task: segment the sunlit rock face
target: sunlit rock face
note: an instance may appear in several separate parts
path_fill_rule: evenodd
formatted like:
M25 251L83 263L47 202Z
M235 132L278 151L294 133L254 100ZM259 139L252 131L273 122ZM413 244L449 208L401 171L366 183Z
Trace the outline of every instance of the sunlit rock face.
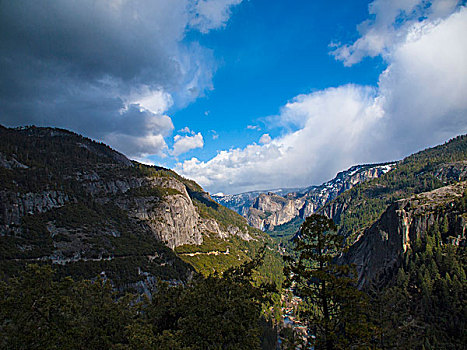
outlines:
M219 206L196 183L182 178L172 171L158 167L148 167L132 161L105 145L61 129L32 127L9 129L0 127L0 236L9 237L12 258L19 254L26 257L63 264L73 262L112 259L116 257L153 255L147 237L149 235L173 249L182 245L201 245L206 235L223 239L234 236L247 241L253 239L245 222L241 225L220 223L215 217L200 214L200 201L208 205ZM127 235L132 237L125 245L124 252L119 251L118 240Z
M449 221L449 237L444 237L444 244L464 245L466 241L466 234L467 226L466 213L457 206L456 202L463 194L467 187L467 182L461 182L456 184L443 187L432 191L419 194L409 198L400 200L389 206L380 218L370 227L365 230L351 247L348 252L339 259L340 263L355 264L358 274L359 287L363 287L372 282L390 275L400 262L403 253L410 249L418 238L423 238L436 223L441 228L445 220Z
M236 195L226 195L212 196L216 201L236 211L247 219L250 225L259 229L272 231L277 226L285 224L290 222L297 217L304 219L318 210L325 204L331 201L343 192L362 182L379 177L392 169L396 163L386 163L388 164L364 165L354 166L347 170L339 173L335 178L319 186L312 186L307 188L297 189L280 189L263 193L259 191L244 193Z

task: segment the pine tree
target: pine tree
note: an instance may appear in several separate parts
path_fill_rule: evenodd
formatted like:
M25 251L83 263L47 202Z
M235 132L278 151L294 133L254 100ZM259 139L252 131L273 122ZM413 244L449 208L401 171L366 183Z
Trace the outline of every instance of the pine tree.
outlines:
M355 287L355 269L347 265L339 265L335 263L335 258L344 251L343 237L335 232L336 227L333 221L321 215L313 214L305 220L301 227L300 234L295 240L295 250L299 256L298 260L286 259L289 263L284 272L289 276L288 283L296 295L302 298L301 318L315 333L315 340L309 340L318 349L347 349L353 347L364 348L369 342L373 329L370 325L365 311L367 307L367 296Z

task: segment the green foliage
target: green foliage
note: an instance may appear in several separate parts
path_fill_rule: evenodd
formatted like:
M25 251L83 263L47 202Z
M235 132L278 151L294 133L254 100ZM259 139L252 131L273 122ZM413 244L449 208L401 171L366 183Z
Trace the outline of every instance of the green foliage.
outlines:
M30 127L23 129L10 129L4 128L0 129L0 153L8 156L12 155L16 161L28 167L27 169L19 168L12 170L0 167L0 182L4 188L24 193L58 189L73 192L74 181L65 181L64 176L73 176L75 172L94 168L96 164L100 164L101 170L110 169L120 164L116 152L109 147L101 143L94 142L89 139L65 130L56 128L42 128Z
M292 289L293 293L302 299L300 314L301 320L313 331L316 338L308 338L309 342L317 349L330 349L370 348L373 328L366 313L368 302L367 296L356 288L355 269L350 266L336 265L333 260L344 250L344 237L335 232L336 227L333 221L321 215L313 214L302 224L299 236L295 240L295 249L298 254L298 260L290 258L286 259L288 263L285 270L288 277L288 284Z
M300 227L303 222L303 220L298 216L297 216L290 221L281 225L275 226L273 231L267 231L268 234L272 237L281 241L282 242L290 241L297 232L299 232Z
M168 259L171 256L169 252L168 256L163 256L160 258L150 259L146 256L132 256L116 257L110 260L87 261L81 260L61 265L54 265L58 276L62 277L71 276L77 279L88 279L104 272L106 277L117 287L122 288L127 288L129 284L135 283L141 281L145 281L148 276L159 278L163 280L183 280L187 278L188 271L191 271L191 266L178 259Z
M254 258L261 250L264 245L264 241L256 240L247 241L237 237L232 236L227 239L222 239L214 235L210 236L208 235L203 237L203 244L199 245L185 245L175 248L175 250L182 260L188 263L194 267L196 271L206 276L213 274L223 274L227 269L238 266ZM258 267L258 272L255 276L256 281L274 283L279 289L284 278L282 271L283 267L282 260L277 251L273 242L267 242L264 257L265 263Z
M345 207L345 211L333 217L341 233L347 236L351 236L349 243L353 242L353 237L374 222L383 213L387 206L397 200L410 197L412 195L432 190L447 185L436 177L436 172L443 164L460 161L467 159L467 134L456 138L442 145L413 154L398 163L396 168L378 178L360 184L345 192L334 200L323 207L320 211L326 213L332 206ZM447 181L458 181L458 179L447 179Z
M175 189L171 188L167 188L156 186L145 186L147 187L142 186L142 187L133 188L127 191L125 194L128 197L154 197L161 198L172 195L181 195L181 192Z
M11 279L8 284L1 282L0 287L0 348L5 349L103 349L124 342L125 326L137 314L127 298L121 298L116 302L110 284L98 279L94 284L89 281L75 282L68 278L60 282L54 281L51 268L32 265L18 278Z
M261 315L261 299L258 299L257 290L250 285L239 283L226 276L221 279L211 276L193 284L192 288L180 291L173 288L168 288L161 293L164 300L170 301L163 303L159 302L158 295L153 300L153 308L148 311L149 316L157 315L151 323L162 333L171 337L177 344L195 349L260 349L260 333L259 322Z
M453 229L459 220L452 213L460 215L467 211L465 204L466 193L462 198L457 199L446 213L446 208L440 207L433 217L442 218L440 222L435 222L429 229L425 236L420 237L404 255L399 268L392 281L386 288L374 290L373 309L374 313L373 317L382 331L379 337L380 347L384 349L402 348L421 349L462 349L467 342L467 324L466 320L467 310L465 302L467 295L467 281L466 277L467 257L465 246L450 244Z
M246 219L241 216L237 213L211 200L208 200L198 195L194 192L190 192L190 195L201 217L215 219L225 231L231 226L236 226L241 229L245 229L249 232L253 234L261 234L261 232L247 225Z
M269 331L262 320L262 305L269 300L269 294L275 290L269 285L255 286L251 283L254 269L258 267L263 259L259 257L239 267L225 271L223 278L214 276L197 278L188 285L170 285L161 282L151 300L142 297L138 303L133 295L116 295L107 279L75 281L67 277L57 281L51 268L31 265L17 278L13 278L7 282L0 282L0 348L5 349L152 349L244 349L259 350L262 336Z
M203 243L200 245L191 245L187 244L180 246L176 247L175 250L178 254L201 253L218 252L221 254L226 254L230 247L229 241L220 238L215 235L210 235L208 234L203 236Z

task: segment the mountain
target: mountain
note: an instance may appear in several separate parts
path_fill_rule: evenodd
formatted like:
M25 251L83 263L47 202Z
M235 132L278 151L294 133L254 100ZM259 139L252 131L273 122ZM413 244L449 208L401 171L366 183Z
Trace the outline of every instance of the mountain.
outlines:
M465 194L467 175L467 134L451 140L441 145L418 152L400 161L394 169L377 178L358 184L324 205L319 212L333 219L338 227L339 233L347 238L348 252L340 258L341 262L355 264L359 275L359 286L363 287L377 281L385 284L400 266L403 256L414 249L413 245L417 240L426 241L434 227L445 227L439 239L440 245L447 244L465 247L466 213L459 201L465 200Z
M390 205L398 200L408 198L416 194L431 191L438 188L461 181L467 180L467 134L455 138L441 145L418 152L400 161L394 169L379 177L360 184L344 192L339 196L322 207L320 212L333 219L338 226L341 233L346 236L356 237L379 218L387 208Z
M235 211L246 218L249 209L253 204L256 199L259 195L268 193L275 194L281 196L286 196L287 194L295 192L296 193L305 192L308 188L279 188L279 189L260 191L251 191L238 194L226 195L222 193L218 193L211 196L215 201Z
M22 269L27 262L52 263L62 274L90 278L103 273L119 286L142 286L146 288L158 277L164 279L185 280L196 270L206 274L216 270L220 271L249 259L265 244L271 245L268 250L269 268L281 266L271 240L267 235L248 226L244 218L217 203L195 182L183 178L171 170L132 161L107 146L62 129L29 127L13 129L0 127L0 272L2 277L7 277ZM280 275L276 272L264 271L265 275Z
M335 261L345 266L353 265L356 269L356 284L369 298L371 306L361 313L361 319L368 317L376 328L377 341L379 348L404 349L464 349L467 340L466 325L467 272L466 265L467 197L467 134L455 138L442 145L421 151L402 160L390 171L380 176L360 183L342 193L333 200L325 204L318 212L332 218L338 226L338 233L344 236L347 247Z
M296 232L300 224L306 217L315 212L325 204L337 197L338 195L359 183L381 176L391 170L397 163L385 163L381 164L371 164L354 166L337 174L335 178L321 185L298 189L281 189L263 192L259 191L248 192L236 195L213 196L214 200L236 211L247 218L249 224L264 231L273 232L277 236L292 234Z
M466 181L442 187L435 190L418 194L406 199L398 200L387 208L378 220L365 230L359 239L350 247L348 252L340 258L340 262L346 264L355 264L358 272L358 279L360 287L368 286L369 282L387 279L401 263L401 259L408 251L416 249L415 247L428 238L436 239L437 243L466 247L467 215L467 183Z

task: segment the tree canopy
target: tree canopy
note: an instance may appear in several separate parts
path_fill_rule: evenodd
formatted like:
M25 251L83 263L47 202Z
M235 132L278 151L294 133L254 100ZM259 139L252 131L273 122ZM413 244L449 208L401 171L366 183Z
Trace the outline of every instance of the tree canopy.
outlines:
M262 307L274 290L272 285L253 286L253 271L263 262L261 256L238 267L227 270L222 277L214 275L206 277L198 276L188 284L171 285L161 281L151 299L134 295L121 295L114 290L110 281L100 278L93 280L75 281L69 277L59 280L50 266L30 265L19 277L10 279L8 283L0 282L0 349L7 349L192 349L238 349L259 350L268 324L263 319Z
M316 349L335 349L366 348L370 343L372 328L364 311L367 305L367 296L355 287L355 269L350 266L334 264L334 259L344 251L344 238L336 232L336 227L333 221L322 215L314 214L305 220L300 229L300 233L294 240L295 245L294 249L298 254L298 260L289 258L285 272L288 277L288 283L294 294L302 299L300 318L314 334L308 338L308 343L314 345Z

